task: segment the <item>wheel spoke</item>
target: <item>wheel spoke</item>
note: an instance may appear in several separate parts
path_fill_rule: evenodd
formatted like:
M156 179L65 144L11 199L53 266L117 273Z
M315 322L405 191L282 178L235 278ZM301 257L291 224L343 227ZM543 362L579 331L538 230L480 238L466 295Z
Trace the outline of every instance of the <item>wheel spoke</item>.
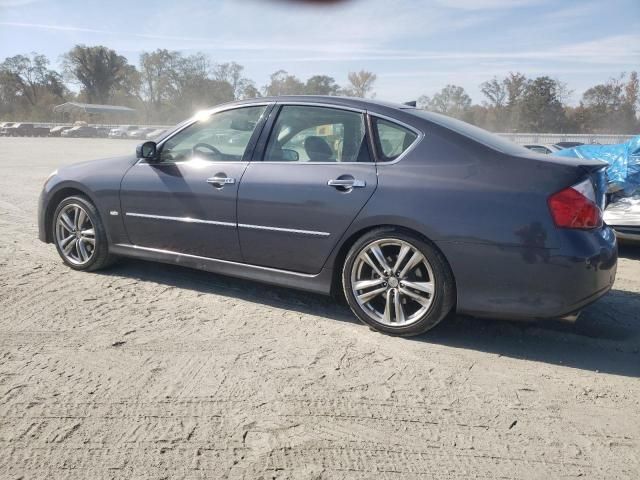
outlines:
M400 277L402 278L406 276L406 274L410 271L421 261L423 257L421 253L415 250L412 256L404 267L400 273Z
M93 246L95 246L95 239L90 237L82 237L82 239L84 242Z
M417 282L403 281L403 286L426 293L433 296L434 287L432 282Z
M386 287L382 287L377 289L366 292L358 296L359 301L362 303L367 303L374 298L381 294L387 290Z
M384 277L385 275L381 272L379 268L371 258L367 252L364 252L360 254L359 258L370 266L380 277Z
M366 280L362 280L357 282L353 285L354 289L358 291L380 285L384 282L384 278L377 278L379 279Z
M395 289L394 297L395 317L397 323L405 323L405 317L404 310L402 305L400 291Z
M89 257L89 254L86 248L82 239L78 239L77 242L77 250L80 257L83 262L87 261Z
M378 245L373 245L370 249L376 259L384 271L384 273L388 275L390 273L391 269L387 263L387 262L382 251Z
M89 228L91 229L88 229L81 231L82 236L87 237L93 237L95 236L95 232L93 228Z
M391 322L392 302L392 298L395 294L395 290L390 290L389 292L388 290L386 297L385 308L383 316L385 322L389 323Z
M60 247L64 250L67 246L70 241L74 239L75 239L75 235L70 235L65 238L61 240L60 241Z
M424 306L427 306L431 303L430 299L421 296L405 288L400 288L400 292L404 295L405 295L411 298L417 302Z
M85 212L83 209L79 208L76 211L76 225L75 225L77 230L81 230L87 217Z
M70 255L71 252L74 247L77 243L77 240L74 235L73 239L75 240L71 241L63 247L63 251L65 255Z
M59 217L59 224L64 227L64 228L70 232L74 231L74 223L72 219L70 218L66 212L63 212Z
M411 250L411 248L407 245L402 245L402 246L399 253L395 263L393 267L393 273L396 273L400 267L406 256Z

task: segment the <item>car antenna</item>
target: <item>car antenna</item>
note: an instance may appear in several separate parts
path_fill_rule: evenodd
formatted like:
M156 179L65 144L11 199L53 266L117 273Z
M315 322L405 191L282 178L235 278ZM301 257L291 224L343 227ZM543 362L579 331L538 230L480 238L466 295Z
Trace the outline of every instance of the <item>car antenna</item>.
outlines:
M413 107L417 107L417 101L413 100L415 101L411 101L405 102L402 104L408 106Z

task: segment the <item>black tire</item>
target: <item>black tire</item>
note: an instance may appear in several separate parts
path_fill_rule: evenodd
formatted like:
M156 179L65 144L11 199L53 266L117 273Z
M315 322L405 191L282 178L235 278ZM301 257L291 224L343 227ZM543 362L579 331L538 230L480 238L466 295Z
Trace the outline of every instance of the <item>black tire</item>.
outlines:
M456 293L454 278L448 263L440 251L427 240L409 231L395 227L382 227L368 232L355 242L349 251L343 265L341 277L344 296L352 311L358 319L376 331L399 336L411 336L421 334L433 328L439 323L451 312L455 305ZM352 286L352 272L354 264L364 249L374 242L385 239L405 242L419 251L426 259L431 269L432 281L435 285L430 298L431 302L427 310L411 323L407 325L389 325L378 321L365 311L356 299ZM382 294L385 298L389 295L388 291Z
M51 224L51 237L61 258L66 265L75 270L84 271L95 271L106 267L114 263L116 257L110 254L106 232L98 211L91 201L87 198L83 196L78 195L67 197L60 202L55 210ZM87 262L80 264L74 263L67 258L58 242L56 234L56 225L60 212L66 207L72 205L78 205L85 211L91 222L95 233L95 248Z

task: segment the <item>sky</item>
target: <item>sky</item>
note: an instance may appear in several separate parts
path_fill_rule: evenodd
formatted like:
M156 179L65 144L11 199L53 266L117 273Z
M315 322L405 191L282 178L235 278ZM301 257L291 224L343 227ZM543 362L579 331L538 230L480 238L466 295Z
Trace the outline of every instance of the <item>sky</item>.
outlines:
M266 84L271 73L282 68L304 80L315 74L326 74L334 77L339 84L346 84L348 71L366 69L378 74L375 90L376 98L393 101L416 100L421 94L431 95L447 84L462 85L477 103L483 100L479 85L484 81L518 71L532 77L547 75L567 83L572 92L571 103L577 103L584 90L621 73L640 69L640 0L350 0L326 4L297 2L289 0L0 0L0 61L6 57L31 51L46 54L57 68L60 55L77 44L109 46L137 65L140 52L163 48L189 53L204 52L215 62L235 61L245 66L245 74L260 87Z

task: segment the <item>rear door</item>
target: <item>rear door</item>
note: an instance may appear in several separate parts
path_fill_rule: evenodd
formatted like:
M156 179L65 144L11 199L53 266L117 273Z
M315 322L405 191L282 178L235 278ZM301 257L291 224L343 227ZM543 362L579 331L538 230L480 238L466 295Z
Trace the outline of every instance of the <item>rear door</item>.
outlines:
M249 164L241 182L238 197L238 229L243 258L246 263L306 273L318 273L337 242L376 189L377 185L376 167L370 152L364 112L334 107L285 104L273 112L277 117L271 132L264 132L260 144L265 146L259 157Z
M237 230L236 206L238 186L253 151L253 146L265 119L268 105L253 105L217 112L190 125L166 140L160 147L159 162L140 161L126 173L121 186L121 203L126 229L131 243L137 246L224 260L241 261Z

